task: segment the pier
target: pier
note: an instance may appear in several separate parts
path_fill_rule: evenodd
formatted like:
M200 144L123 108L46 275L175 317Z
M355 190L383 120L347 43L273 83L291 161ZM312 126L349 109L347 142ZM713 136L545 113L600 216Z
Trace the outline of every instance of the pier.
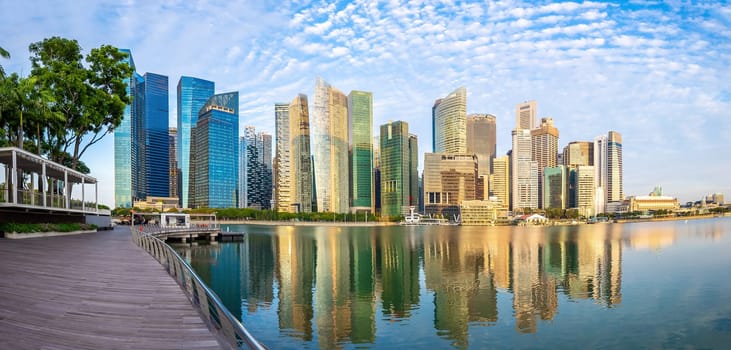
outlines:
M111 231L65 236L16 240L0 239L0 338L0 349L38 349L45 348L68 349L220 349L221 345L174 279L167 273L166 268L133 242L129 227L119 226Z

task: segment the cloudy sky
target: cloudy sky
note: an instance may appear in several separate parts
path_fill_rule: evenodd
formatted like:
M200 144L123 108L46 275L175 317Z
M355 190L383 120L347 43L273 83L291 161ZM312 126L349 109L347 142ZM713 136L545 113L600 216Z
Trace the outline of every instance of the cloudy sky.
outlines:
M170 80L170 124L176 125L175 89L181 74L215 81L217 92L240 91L241 127L252 124L260 131L274 132L274 102L288 102L300 91L312 98L317 75L347 94L351 90L367 90L374 94L374 128L390 120L406 120L419 139L420 152L431 151L431 110L434 100L464 85L468 90L467 113L490 113L497 116L498 155L508 152L517 103L536 99L539 117L552 117L560 132L560 148L575 140L589 140L612 129L623 134L625 194L647 194L657 185L662 185L666 194L679 197L681 201L695 200L705 193L722 192L731 197L731 7L728 2L644 1L627 2L457 1L359 1L349 2L301 1L78 1L69 2L0 0L0 46L11 52L11 59L0 61L7 72L29 73L28 44L56 35L78 40L85 52L104 43L131 49L138 71L167 75ZM113 137L108 137L84 158L101 184L100 201L113 206Z

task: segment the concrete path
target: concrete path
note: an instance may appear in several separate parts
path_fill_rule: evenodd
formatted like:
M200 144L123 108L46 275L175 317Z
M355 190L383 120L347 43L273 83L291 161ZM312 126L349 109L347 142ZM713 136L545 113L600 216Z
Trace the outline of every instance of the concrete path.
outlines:
M77 235L16 240L0 239L0 349L219 349L219 344L174 280L154 258L133 243L128 227L118 226L115 230Z

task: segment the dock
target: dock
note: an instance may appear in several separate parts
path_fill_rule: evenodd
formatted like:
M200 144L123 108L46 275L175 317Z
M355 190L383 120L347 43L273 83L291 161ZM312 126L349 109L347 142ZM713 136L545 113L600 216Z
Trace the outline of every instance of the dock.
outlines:
M117 226L114 230L68 236L14 240L0 239L0 339L0 349L219 349L221 346L179 286L160 263L133 243L129 227Z

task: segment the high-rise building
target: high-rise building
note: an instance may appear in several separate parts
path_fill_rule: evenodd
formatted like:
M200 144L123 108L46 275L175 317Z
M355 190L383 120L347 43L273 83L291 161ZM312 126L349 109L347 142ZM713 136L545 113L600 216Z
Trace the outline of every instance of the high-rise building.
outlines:
M168 76L151 73L145 73L142 83L138 85L138 102L141 106L143 129L142 137L144 141L140 141L144 148L144 169L145 196L162 197L169 197L170 176L169 169L169 142L168 138L169 120L168 95Z
M537 115L537 106L536 101L529 101L516 105L516 129L526 129L531 130L535 128L536 121Z
M610 202L622 201L624 198L622 178L622 139L620 133L613 131L609 131L607 135L603 135L597 136L594 140L594 158L596 185L596 209L598 213L603 213L606 209L606 205Z
M476 155L464 153L460 154L452 153L425 153L424 168L424 205L426 214L440 214L449 218L459 214L459 206L462 201L477 199L478 176L477 172L478 162Z
M133 201L133 174L137 172L136 166L136 162L133 162L133 134L134 116L135 110L132 104L125 106L123 117L119 126L114 129L114 158L115 188L114 192L115 200L115 206L120 207L131 208ZM136 99L135 94L135 86L137 79L137 73L133 72L132 76L125 78L124 81L126 85L126 93L134 103ZM135 66L130 49L119 49L128 55L124 60L134 71Z
M348 147L348 106L347 97L340 91L332 87L325 81L318 77L316 81L315 88L312 122L312 140L317 206L320 211L342 213L349 212L349 170Z
M409 161L408 165L409 175L409 206L414 206L418 208L420 206L419 185L418 162L418 137L414 134L409 134L408 140L409 154Z
M192 169L190 181L190 206L196 208L206 207L213 208L225 208L236 207L238 198L239 138L238 91L213 95L200 110L195 127L192 131L191 159Z
M567 180L568 180L566 165L559 165L554 167L545 167L543 174L544 178L543 183L543 208L545 209L549 208L566 209L568 192Z
M578 166L570 171L575 171L575 176L571 176L575 179L575 199L574 197L575 206L579 211L579 215L587 217L593 216L597 214L597 209L595 206L596 201L595 198L596 191L595 176L595 166Z
M492 161L496 156L496 116L488 114L472 114L467 116L466 129L467 153L473 153L477 155L478 159L478 174L481 176L489 176L492 172Z
M373 189L374 187L373 196L373 213L381 213L381 192L380 159L380 135L373 136Z
M311 212L316 210L316 200L313 188L314 181L313 176L312 159L310 149L310 137L309 112L307 96L300 94L288 104L275 104L276 130L275 193L276 210L282 212Z
M593 142L587 141L573 141L563 148L563 164L569 167L581 165L594 165L594 146Z
M348 97L348 136L350 152L350 195L351 201L350 205L353 210L373 210L373 153L373 100L371 92L357 91L351 91Z
M511 210L515 211L525 208L538 208L538 163L532 160L532 144L531 131L526 129L517 129L512 132L511 173Z
M434 153L467 153L467 132L466 97L467 93L465 87L460 87L445 97L437 100L433 107L433 121Z
M215 82L187 76L182 76L179 81L177 87L177 126L178 130L177 157L178 165L180 169L180 205L184 208L189 208L189 180L191 172L190 165L191 132L192 128L196 126L199 111L215 92Z
M542 118L541 123L539 127L531 130L532 146L532 159L537 162L538 168L538 200L539 208L545 208L543 199L544 189L544 180L543 173L545 167L555 167L557 163L559 131L554 125L552 118Z
M380 126L380 166L381 200L381 215L384 217L401 215L408 212L410 204L411 187L411 176L410 161L411 155L409 147L409 142L408 123L401 121L394 121Z
M239 200L238 207L243 208L267 209L270 207L271 195L271 136L264 133L257 133L254 126L246 126L244 130L244 136L240 138L239 155Z
M168 132L169 158L169 189L170 197L178 198L180 190L179 183L179 179L180 171L176 157L177 151L177 128L171 127Z
M508 155L496 158L493 163L493 173L489 182L491 190L490 193L498 199L498 200L504 207L508 207L510 203L510 173L509 169L510 159Z

